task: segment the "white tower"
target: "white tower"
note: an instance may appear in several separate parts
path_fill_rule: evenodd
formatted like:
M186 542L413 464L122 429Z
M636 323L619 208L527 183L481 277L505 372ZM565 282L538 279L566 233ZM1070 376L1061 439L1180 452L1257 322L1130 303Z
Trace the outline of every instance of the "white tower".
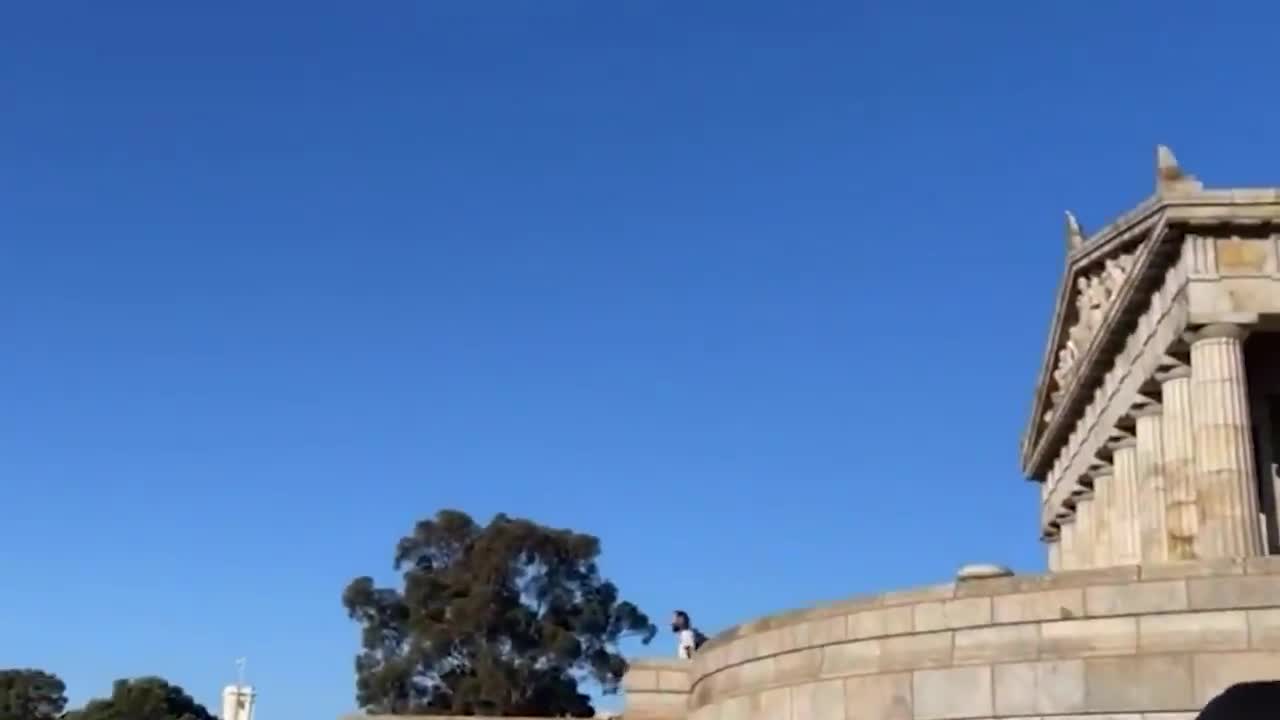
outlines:
M256 693L251 686L229 685L224 688L222 695L222 720L252 720L254 702Z
M244 683L244 667L246 663L245 659L240 659L236 661L238 668L238 678L236 684L226 686L222 693L222 720L252 720L256 694L253 688Z

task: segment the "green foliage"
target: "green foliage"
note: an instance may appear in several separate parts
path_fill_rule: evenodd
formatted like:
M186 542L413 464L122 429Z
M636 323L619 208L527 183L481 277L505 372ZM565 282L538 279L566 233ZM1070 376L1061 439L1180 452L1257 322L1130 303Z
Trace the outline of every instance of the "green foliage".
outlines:
M594 537L501 515L482 527L463 512L447 510L417 524L412 534L399 540L394 566L403 573L403 589L378 588L370 577L355 578L346 588L342 601L350 617L362 626L362 651L356 659L358 705L369 712L404 714L414 713L588 717L595 712L578 683L596 681L607 693L616 691L627 664L616 648L620 637L635 634L649 643L657 629L635 605L621 600L616 586L601 577L596 563L601 543Z
M217 720L212 714L179 687L157 677L116 680L110 698L92 700L83 709L67 714L66 720Z
M0 669L0 720L48 720L59 717L66 705L65 684L55 675L36 669Z

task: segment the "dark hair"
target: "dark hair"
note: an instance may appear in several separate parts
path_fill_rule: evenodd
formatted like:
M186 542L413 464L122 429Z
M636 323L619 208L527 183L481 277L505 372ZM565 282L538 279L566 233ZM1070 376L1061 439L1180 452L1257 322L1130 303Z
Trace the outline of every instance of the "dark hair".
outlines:
M680 610L676 610L674 613L676 621L673 625L673 630L682 629L689 629L691 626L691 620L687 612Z

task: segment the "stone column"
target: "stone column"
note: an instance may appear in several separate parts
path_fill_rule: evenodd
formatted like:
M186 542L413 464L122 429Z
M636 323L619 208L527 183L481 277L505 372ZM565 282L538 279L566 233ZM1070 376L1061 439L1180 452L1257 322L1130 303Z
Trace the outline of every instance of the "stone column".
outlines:
M1094 552L1092 565L1096 567L1108 567L1116 564L1113 558L1112 524L1113 508L1113 473L1111 467L1101 466L1089 471L1093 481L1093 526Z
M1075 548L1075 515L1060 517L1060 570L1067 571L1079 569Z
M1163 473L1162 428L1162 410L1159 404L1152 403L1136 409L1131 413L1135 421L1136 463L1138 486L1140 558L1143 563L1161 563L1169 560L1166 521L1166 487Z
M1108 444L1113 454L1112 496L1110 502L1111 559L1113 565L1130 565L1140 563L1140 550L1137 467L1136 462L1136 441L1130 437Z
M1084 569L1096 567L1096 540L1094 532L1095 528L1095 507L1093 491L1085 489L1080 489L1075 496L1076 504L1076 518L1074 534L1076 565L1078 569Z
M1046 537L1047 555L1047 566L1050 573L1058 572L1061 568L1061 550L1060 535Z
M1166 490L1166 519L1168 556L1170 560L1189 560L1195 558L1194 541L1198 531L1194 461L1195 447L1191 394L1190 368L1184 364L1158 372L1155 377L1161 383L1161 402L1163 409L1161 425L1162 469Z
M1195 542L1195 553L1202 558L1257 556L1263 553L1258 508L1257 486L1243 356L1244 329L1236 325L1216 324L1203 328L1195 335L1191 345L1191 390L1195 443L1195 478L1200 526Z

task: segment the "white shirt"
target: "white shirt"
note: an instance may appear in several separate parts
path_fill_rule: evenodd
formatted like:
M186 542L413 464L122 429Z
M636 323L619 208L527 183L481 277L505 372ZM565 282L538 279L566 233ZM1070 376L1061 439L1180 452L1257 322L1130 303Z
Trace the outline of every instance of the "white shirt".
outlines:
M695 635L692 629L681 630L678 636L678 657L685 659L692 659L696 647Z

